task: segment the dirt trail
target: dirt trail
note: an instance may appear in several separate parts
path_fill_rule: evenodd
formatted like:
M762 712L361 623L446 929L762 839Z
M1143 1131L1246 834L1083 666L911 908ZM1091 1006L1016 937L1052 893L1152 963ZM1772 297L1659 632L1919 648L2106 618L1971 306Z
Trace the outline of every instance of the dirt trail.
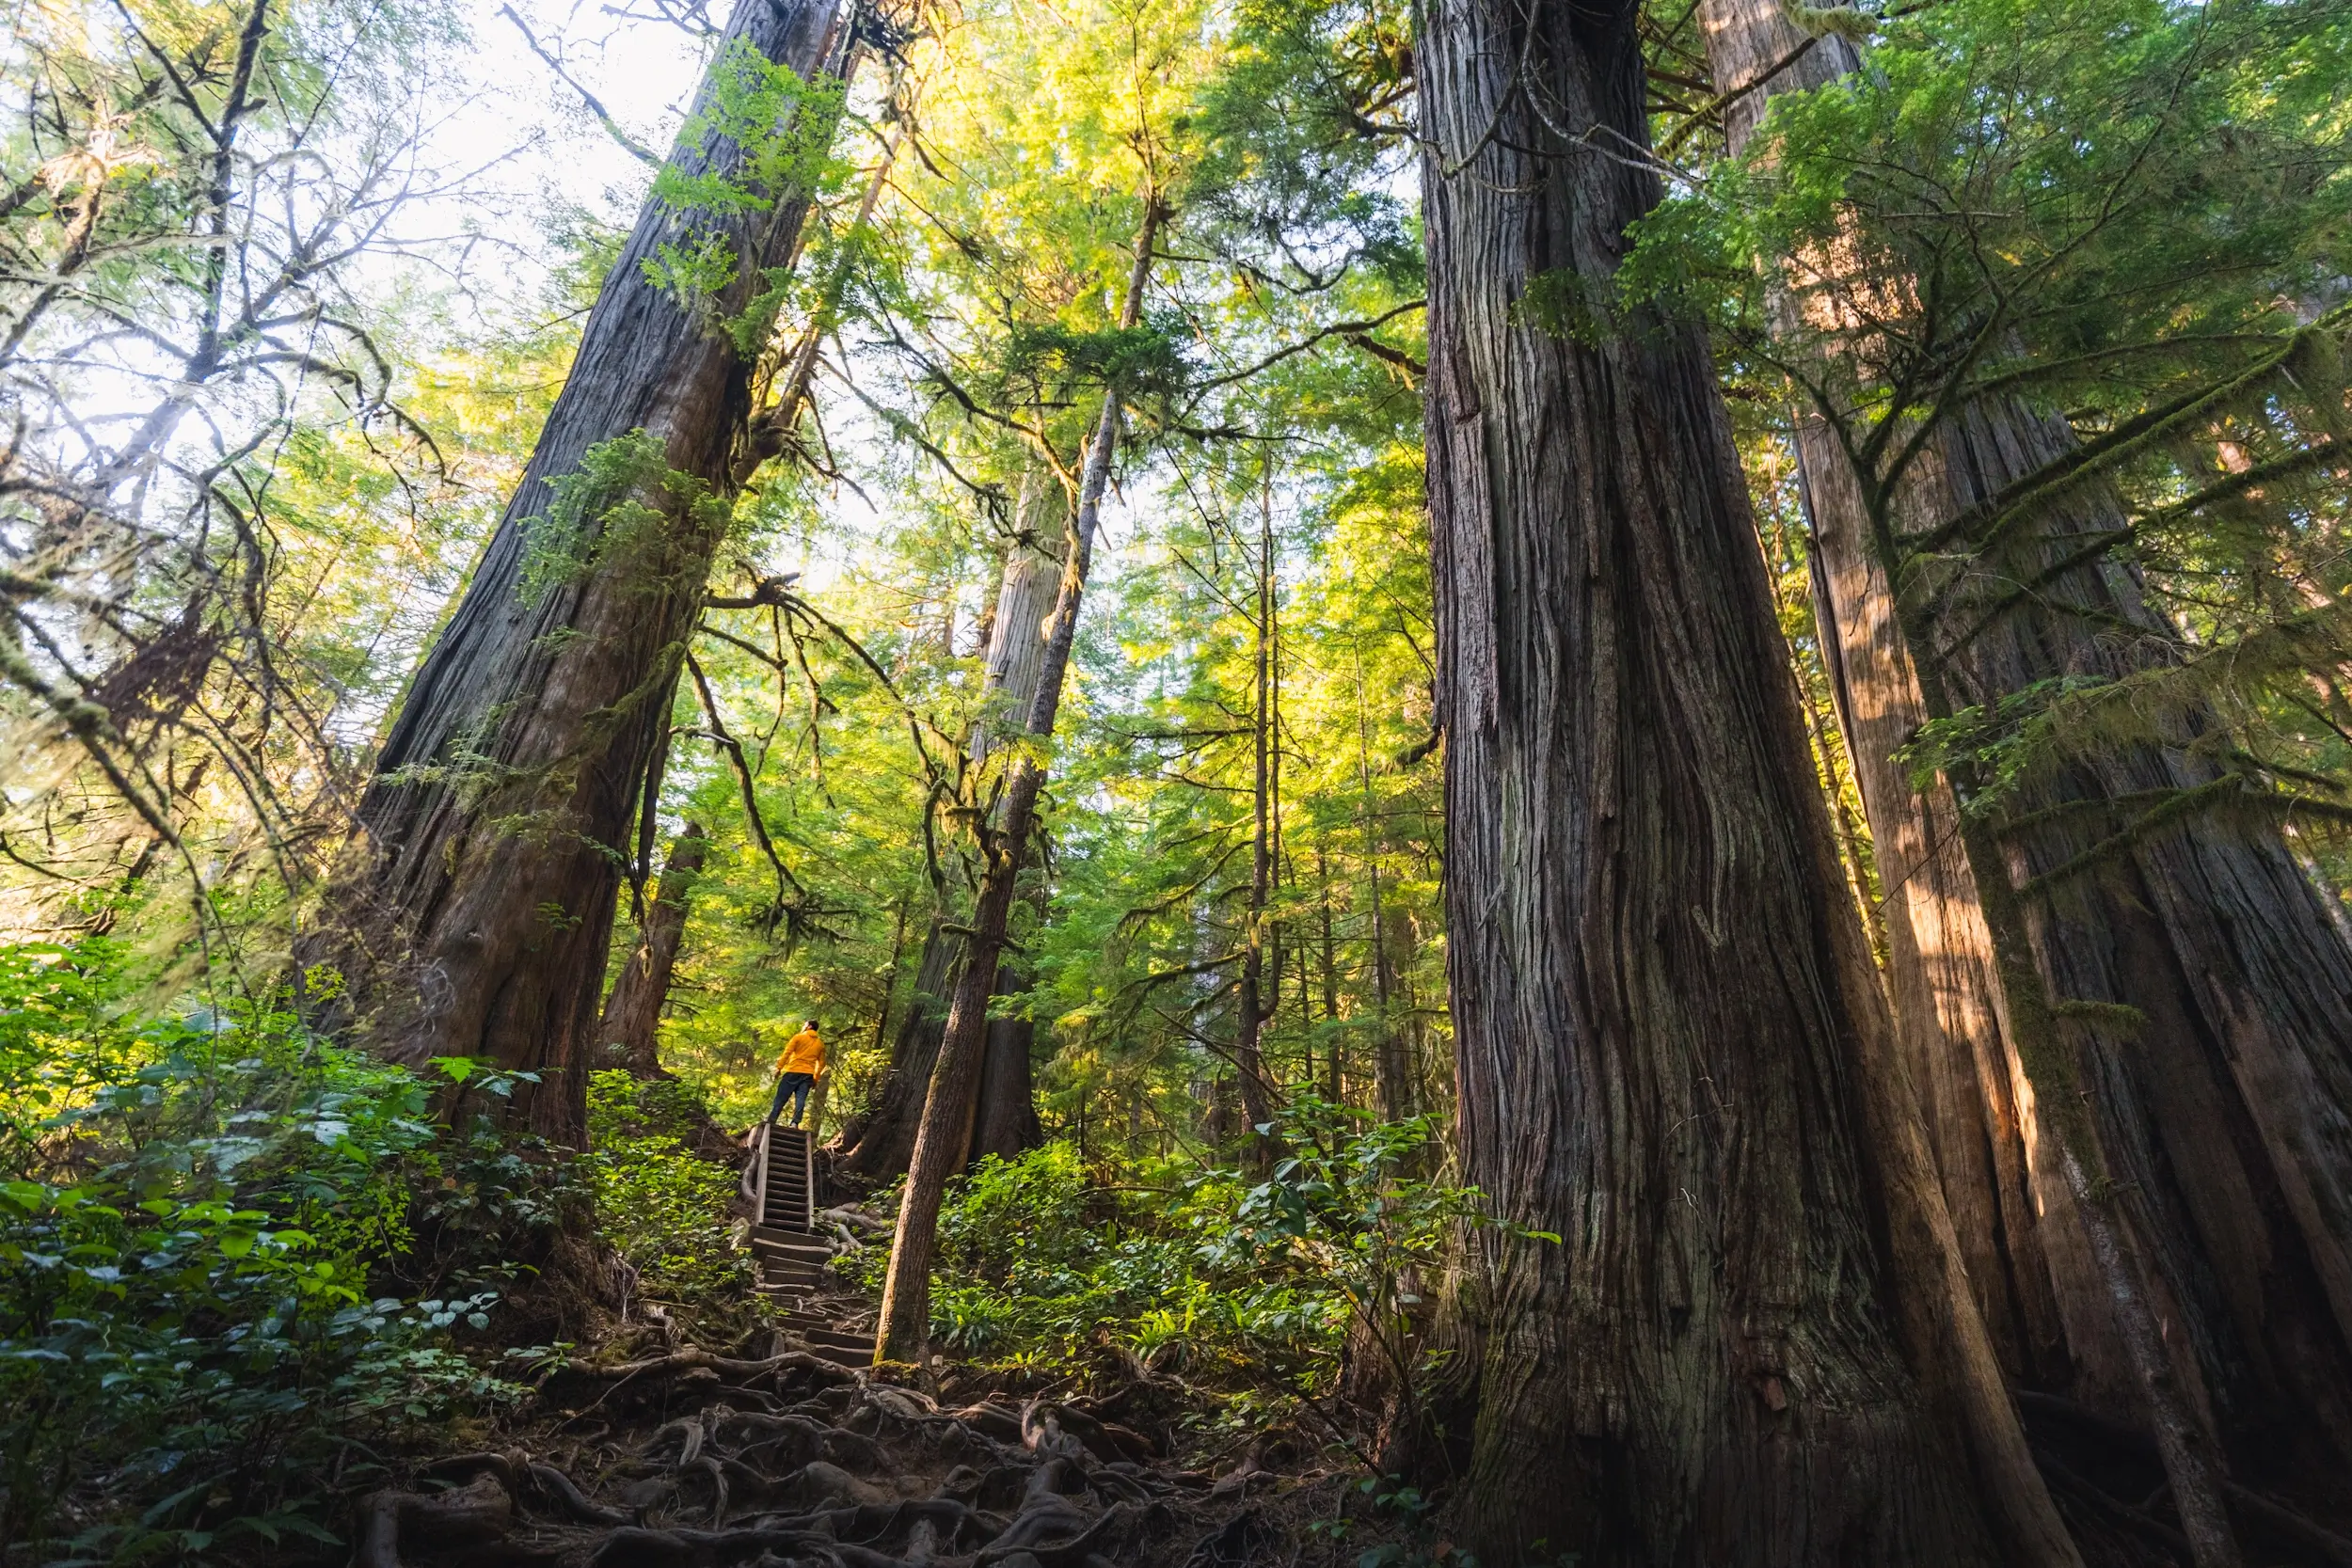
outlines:
M565 1366L542 1386L545 1448L459 1455L422 1467L411 1487L377 1493L365 1502L361 1568L421 1568L491 1563L606 1568L1236 1568L1292 1557L1279 1531L1247 1498L1247 1476L1217 1483L1164 1461L1157 1439L1116 1419L1118 1402L1009 1402L999 1397L957 1409L800 1350L745 1361L692 1349L612 1367Z

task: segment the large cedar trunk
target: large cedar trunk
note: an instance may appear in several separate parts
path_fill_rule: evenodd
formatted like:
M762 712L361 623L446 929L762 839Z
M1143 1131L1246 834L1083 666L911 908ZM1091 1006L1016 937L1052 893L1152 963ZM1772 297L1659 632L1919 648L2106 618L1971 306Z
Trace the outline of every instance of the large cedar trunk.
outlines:
M2217 1432L2240 1481L2296 1486L2341 1524L2352 1515L2352 956L2275 829L2216 816L2160 832L2104 872L2030 905L2030 934L2052 993L2063 1000L2129 1004L2146 1017L2140 1028L2078 1023L2087 1088L2116 1178L2154 1263L2157 1316L2182 1325ZM1983 705L2060 674L2123 674L2145 659L2170 657L2174 641L2124 567L2076 571L1965 648L1941 650L1956 705ZM1923 502L1938 517L1970 507L2060 456L2070 442L2063 426L2009 404L1963 409L1922 480ZM2134 745L2026 792L2019 811L2199 784L2213 778L2209 766L2180 750ZM2092 847L2100 832L2079 816L2010 843L2011 879L2021 886ZM2123 517L2113 498L2094 494L2047 522L2049 540L2026 546L2045 559ZM2104 634L2116 626L2144 628L2137 637Z
M2212 819L2185 824L2033 912L2038 963L2059 998L2129 1003L2149 1018L2134 1037L2099 1030L2084 1052L2101 1132L2154 1262L2159 1316L2186 1327L2184 1363L2242 1481L2295 1484L2321 1509L2352 1506L2337 1481L2352 1452L2352 1269L2345 1261L2352 1226L2352 963L2341 936L2275 831ZM1944 1183L1983 1308L2012 1377L2137 1421L2145 1418L2061 1168L2055 1117L2040 1117L2010 1034L1976 881L1963 853L1950 790L1915 791L1893 755L1929 714L1854 474L1819 421L1799 420L1797 444L1814 536L1817 615L1886 887L1891 977L1906 1051L1927 1103ZM2174 644L2127 568L2110 564L2075 571L2033 607L1946 657L1951 703L1989 703L2055 674L2119 674ZM2007 401L1974 404L1953 422L1899 503L1902 528L1928 528L1979 503L2069 449L2065 427ZM1770 0L1704 0L1710 68L1725 89L1756 80L1805 42ZM2143 747L2059 779L2026 808L2197 783L2207 776L2183 753ZM2122 521L2114 498L2090 492L2025 542L2006 579L2029 579L2055 550ZM1756 125L1769 92L1814 87L1853 64L1843 42L1828 38L1724 115L1735 148ZM2011 848L2017 882L2088 848L2090 835L2053 829Z
M1421 50L1431 356L1426 414L1449 844L1445 872L1463 1174L1509 1222L1559 1233L1560 1243L1480 1232L1442 1325L1461 1370L1445 1424L1471 1434L1458 1518L1467 1542L1490 1561L1577 1551L1588 1568L1664 1564L1992 1563L1996 1556L1968 1473L1896 1352L1883 1243L1865 1192L1862 1062L1883 1059L1886 1022L1816 783L1709 356L1695 333L1651 318L1600 337L1544 331L1543 316L1607 290L1629 224L1657 198L1656 181L1628 155L1646 135L1635 6L1452 0L1428 8Z
M2026 1384L2128 1406L2131 1380L2066 1182L2053 1126L2035 1115L2034 1099L2006 1024L1989 936L1957 830L1957 803L1943 784L1920 793L1895 756L1926 719L1889 598L1870 554L1860 496L1830 433L1818 418L1800 417L1795 427L1800 476L1812 530L1810 573L1820 647L1886 895L1882 913L1899 1040L1918 1094L1972 1285L2005 1369ZM1758 79L1766 84L1725 106L1725 135L1735 153L1744 147L1772 94L1819 87L1855 67L1852 47L1836 35L1807 40L1771 0L1702 0L1700 14L1711 73L1725 91Z
M603 1058L596 1065L617 1065L641 1077L663 1076L657 1049L658 1028L683 938L691 887L702 872L709 843L700 825L689 822L672 844L655 895L647 908L640 938L608 996L596 1036Z
M1005 734L1019 734L1035 695L1044 647L1044 630L1054 610L1061 574L1067 499L1051 480L1033 474L1025 482L1015 536L1009 539L991 617L980 710L967 751L975 766L984 762ZM885 1079L869 1113L843 1132L840 1169L863 1180L882 1183L905 1173L912 1153L951 996L961 974L964 942L943 914L929 924L912 1004L897 1033ZM1031 1094L1028 1052L1034 1031L1025 1021L997 1020L992 1025L982 1092L982 1135L976 1137L974 1153L1011 1154L1035 1145L1040 1137ZM1019 982L1016 969L1008 963L997 976L996 995Z
M525 473L458 607L409 685L358 811L353 866L339 884L334 935L325 946L344 974L352 1019L375 1051L410 1065L445 1055L476 1055L542 1075L516 1094L535 1131L577 1142L584 1122L583 1062L593 1038L631 808L668 716L677 669L700 610L722 521L656 477L594 498L577 536L537 524L595 449L642 430L670 468L721 499L733 494L755 398L755 365L736 351L720 319L740 316L768 269L790 264L807 209L806 193L785 192L762 212L680 214L650 196L590 316L576 360ZM811 82L839 74L848 45L839 0L745 0L732 14L722 49L744 45ZM735 285L693 309L648 280L644 267L666 245L689 251L715 233L740 258ZM743 150L715 135L676 148L672 163L688 174L738 175ZM626 499L641 506L628 533L608 536L595 519Z

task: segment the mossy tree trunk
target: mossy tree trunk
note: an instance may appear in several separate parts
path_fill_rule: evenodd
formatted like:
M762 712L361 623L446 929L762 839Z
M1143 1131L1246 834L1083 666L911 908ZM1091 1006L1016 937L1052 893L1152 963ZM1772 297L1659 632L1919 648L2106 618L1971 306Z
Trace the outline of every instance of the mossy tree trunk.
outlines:
M2123 1003L2146 1020L2137 1027L2078 1017L2065 1027L2147 1278L2148 1310L2164 1324L2185 1402L2210 1422L2240 1481L2288 1487L2324 1516L2352 1519L2352 1503L2332 1481L2352 1460L2352 953L2274 827L2215 816L2183 821L2117 857L2101 872L2019 905L2035 974L2056 1002ZM1951 790L1915 790L1893 755L1931 713L1876 541L1863 481L1820 420L1799 420L1796 443L1813 530L1817 617L1885 883L1892 981L1907 1054L1929 1108L1937 1160L1982 1307L2012 1378L2145 1423L2146 1401L2065 1169L2056 1128L2066 1108L2036 1104ZM1925 626L1947 705L1989 705L2055 675L2116 675L2175 656L2177 640L2122 563L2087 562L1961 646ZM1923 531L1984 503L2073 450L2065 426L2007 399L1966 405L1890 503L1897 533ZM1724 90L1771 78L1724 111L1734 148L1755 128L1770 93L1820 86L1854 63L1842 40L1806 40L1770 0L1705 0L1701 12L1712 71ZM2200 784L2212 775L2185 750L2135 744L2043 784L2019 813ZM2059 553L2124 521L2118 498L2087 485L2022 537L2003 581L2038 580ZM2096 819L2079 812L1979 853L2019 889L2093 847Z
M1559 1233L1558 1244L1489 1229L1473 1242L1439 1327L1458 1369L1438 1407L1470 1449L1457 1514L1465 1542L1491 1561L1577 1551L1586 1564L1989 1563L1999 1560L1984 1491L2020 1482L2013 1416L2000 1478L1970 1464L1903 1361L1885 1302L1912 1295L1983 1343L1953 1261L1931 1282L1893 1277L1889 1252L1917 1260L1942 1210L1899 1095L1883 1001L1830 835L1708 352L1695 332L1651 318L1597 339L1545 331L1539 321L1605 296L1630 223L1654 203L1635 6L1445 0L1425 9L1420 49L1431 313L1426 421L1449 832L1445 879L1463 1173L1512 1224ZM2064 1561L2062 1534L2038 1555Z
M459 604L413 678L385 737L325 930L310 953L342 970L344 1015L374 1050L404 1063L467 1054L542 1075L516 1097L535 1131L577 1142L584 1122L584 1080L633 808L660 737L731 498L753 459L766 334L747 319L765 269L791 264L808 208L808 192L787 185L741 214L677 210L650 196L590 315L574 365L522 478ZM752 163L743 147L712 126L760 90L780 135L829 140L849 44L840 0L747 0L736 8L671 167L744 184ZM736 257L734 281L697 296L657 285L645 265L708 241ZM808 87L785 103L753 62L774 62Z

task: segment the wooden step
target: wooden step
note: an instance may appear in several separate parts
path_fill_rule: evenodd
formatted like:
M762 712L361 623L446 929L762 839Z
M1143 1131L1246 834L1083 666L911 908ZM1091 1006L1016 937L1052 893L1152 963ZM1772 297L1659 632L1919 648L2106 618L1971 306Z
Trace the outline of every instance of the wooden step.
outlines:
M757 1260L764 1272L785 1271L797 1275L803 1275L814 1280L828 1279L832 1277L827 1259L787 1255L760 1254Z
M805 1295L815 1293L828 1283L820 1276L811 1274L803 1274L773 1270L769 1270L761 1277L761 1283L774 1289Z
M750 1239L750 1249L759 1264L755 1292L782 1307L779 1322L820 1357L850 1369L871 1365L873 1338L841 1328L812 1299L838 1288L840 1282L828 1266L835 1254L830 1241L814 1233L813 1180L808 1131L778 1125L769 1131L760 1180L761 1201Z
M760 1219L764 1227L806 1231L814 1221L809 1162L809 1144L806 1130L771 1125L766 1139Z

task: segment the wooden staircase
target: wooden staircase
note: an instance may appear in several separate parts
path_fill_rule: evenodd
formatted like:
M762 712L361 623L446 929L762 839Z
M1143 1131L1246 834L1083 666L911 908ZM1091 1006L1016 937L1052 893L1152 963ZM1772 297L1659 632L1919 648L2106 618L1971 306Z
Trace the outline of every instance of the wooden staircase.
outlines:
M841 1328L835 1321L812 1306L811 1300L827 1282L832 1247L815 1232L813 1153L806 1129L772 1124L759 1150L755 1193L755 1221L750 1243L760 1266L759 1292L780 1300L783 1326L801 1337L815 1354L846 1367L865 1367L872 1364L874 1345L871 1336Z

